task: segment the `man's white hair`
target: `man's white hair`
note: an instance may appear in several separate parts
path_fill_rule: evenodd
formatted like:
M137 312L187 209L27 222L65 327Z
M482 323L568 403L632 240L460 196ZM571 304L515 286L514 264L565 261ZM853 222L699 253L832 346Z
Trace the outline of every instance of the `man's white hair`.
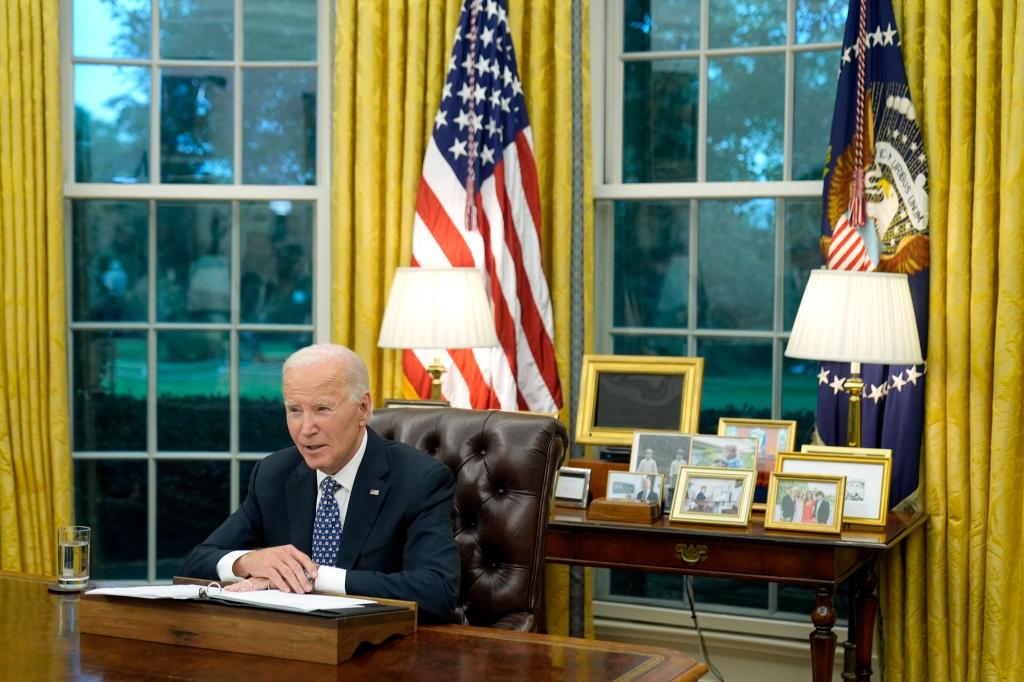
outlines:
M315 344L300 349L291 354L284 363L282 369L282 378L290 368L302 367L322 363L329 363L338 370L337 379L344 384L354 402L359 402L365 394L369 392L369 379L368 370L363 360L353 350L338 344Z

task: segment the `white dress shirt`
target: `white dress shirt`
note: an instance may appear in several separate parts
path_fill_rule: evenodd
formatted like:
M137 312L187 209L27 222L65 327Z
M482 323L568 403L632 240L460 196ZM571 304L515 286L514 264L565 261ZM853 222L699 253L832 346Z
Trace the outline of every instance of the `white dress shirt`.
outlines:
M364 430L363 439L353 458L339 471L333 477L339 486L334 494L339 508L340 525L343 530L354 481L366 449L368 437ZM346 594L345 585L346 570L330 566L320 566L314 588L318 591ZM233 566L237 559L252 550L236 550L226 554L217 562L217 572L221 582L237 581L240 577L233 573ZM316 470L317 496L314 505L314 514L323 493L321 484L329 474Z

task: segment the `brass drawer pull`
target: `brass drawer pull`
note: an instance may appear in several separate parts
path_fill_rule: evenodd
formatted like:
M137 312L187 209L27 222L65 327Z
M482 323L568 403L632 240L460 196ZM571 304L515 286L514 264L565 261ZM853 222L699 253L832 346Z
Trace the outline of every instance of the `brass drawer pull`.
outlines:
M677 555L685 562L691 564L695 564L707 559L708 555L708 550L707 545L701 544L698 545L678 543L675 548Z

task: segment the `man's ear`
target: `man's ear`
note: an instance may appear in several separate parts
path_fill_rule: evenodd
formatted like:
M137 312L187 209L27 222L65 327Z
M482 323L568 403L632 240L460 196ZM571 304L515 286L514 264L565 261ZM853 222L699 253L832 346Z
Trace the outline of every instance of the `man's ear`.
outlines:
M370 393L366 391L360 401L359 406L359 422L360 426L364 426L367 424L372 413L372 402Z

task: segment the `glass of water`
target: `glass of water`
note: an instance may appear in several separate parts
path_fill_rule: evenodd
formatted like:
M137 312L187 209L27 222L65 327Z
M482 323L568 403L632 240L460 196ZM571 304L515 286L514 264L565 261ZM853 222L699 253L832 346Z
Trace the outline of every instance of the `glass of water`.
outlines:
M57 535L58 564L57 569L58 586L63 589L84 589L87 585L90 574L89 567L90 539L91 529L87 526L66 526L58 528Z

